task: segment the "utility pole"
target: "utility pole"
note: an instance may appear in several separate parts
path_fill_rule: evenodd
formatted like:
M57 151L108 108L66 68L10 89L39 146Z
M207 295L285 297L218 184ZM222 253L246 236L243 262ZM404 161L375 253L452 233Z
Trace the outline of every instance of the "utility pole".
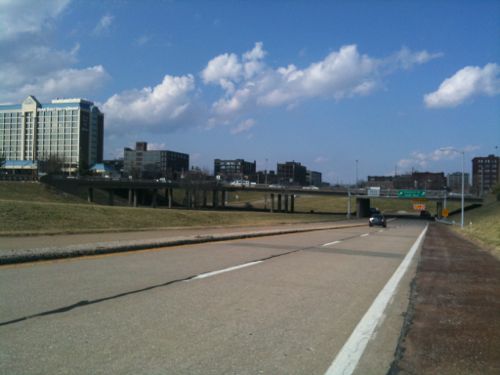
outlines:
M357 158L355 161L356 165L355 172L355 186L357 189L358 185L358 164L359 160Z

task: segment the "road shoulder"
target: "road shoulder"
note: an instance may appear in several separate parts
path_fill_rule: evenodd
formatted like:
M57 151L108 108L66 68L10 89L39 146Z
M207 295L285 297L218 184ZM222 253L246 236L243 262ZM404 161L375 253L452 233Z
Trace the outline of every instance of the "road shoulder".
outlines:
M430 226L421 251L421 255L412 289L409 309L396 354L396 358L388 374L500 374L500 314L500 261L474 243L466 240L443 225L435 224Z

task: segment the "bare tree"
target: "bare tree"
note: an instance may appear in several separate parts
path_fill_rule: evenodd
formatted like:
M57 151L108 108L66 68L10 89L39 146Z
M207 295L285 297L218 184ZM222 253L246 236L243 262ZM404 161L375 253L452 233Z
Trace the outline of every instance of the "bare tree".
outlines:
M65 158L59 154L50 154L42 156L39 162L39 171L48 175L57 175L63 173L63 169L66 163Z

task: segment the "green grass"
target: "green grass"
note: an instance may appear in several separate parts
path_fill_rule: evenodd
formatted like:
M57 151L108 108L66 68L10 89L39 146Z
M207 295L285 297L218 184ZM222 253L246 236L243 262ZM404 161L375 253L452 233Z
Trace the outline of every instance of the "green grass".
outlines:
M266 225L307 222L334 221L344 219L343 216L334 215L280 214L276 213L201 211L190 210L114 207L84 204L5 201L0 201L0 220L3 224L0 231L0 235L29 234L79 233L88 232L136 230L157 229L171 227L209 226L223 226Z
M267 225L306 222L320 222L342 220L344 216L334 215L321 215L269 213L184 210L176 209L170 210L162 208L155 209L147 208L114 207L87 203L84 199L60 192L43 184L18 182L0 182L0 235L16 235L72 233L158 229L169 227L208 226L230 226Z
M27 234L73 233L107 231L143 230L169 227L247 225L266 225L305 222L334 221L344 219L344 215L310 215L311 210L317 213L345 213L347 209L347 197L299 194L295 201L296 214L291 214L238 211L207 211L157 208L133 208L121 206L109 206L87 203L84 193L78 191L76 195L64 193L43 184L28 182L0 182L0 235ZM250 191L228 193L228 207L244 207L249 205L255 208L264 208L266 194ZM413 211L411 200L394 200L374 199L371 207L377 207L384 211ZM176 201L181 204L184 192L177 188ZM96 191L94 195L101 194L103 203L107 197L106 193ZM351 210L355 211L355 199L351 197ZM211 194L208 194L208 203L211 204ZM268 195L267 207L270 208L270 200ZM435 207L435 203L430 203L429 208ZM126 205L126 199L121 203Z
M28 182L0 181L0 199L8 200L25 201L50 202L73 203L83 203L86 201L79 197L59 191L47 185L36 182Z
M464 230L462 231L459 226L454 226L453 229L475 240L477 240L493 249L496 256L500 257L500 202L495 200L493 196L486 197L486 200L482 207L469 211L464 212ZM449 218L459 223L461 218L459 213Z

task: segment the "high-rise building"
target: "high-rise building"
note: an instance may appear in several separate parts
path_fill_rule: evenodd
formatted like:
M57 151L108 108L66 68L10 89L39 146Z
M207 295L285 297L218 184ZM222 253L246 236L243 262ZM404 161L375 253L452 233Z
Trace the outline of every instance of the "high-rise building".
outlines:
M21 104L9 105L0 105L0 154L7 160L45 161L55 157L61 162L62 170L68 173L77 172L79 168L89 169L95 163L102 162L103 154L104 116L93 102L82 99L57 99L43 105L33 96L28 96Z
M136 142L136 149L124 148L124 165L123 169L125 174L137 178L155 178L164 177L169 179L176 180L180 178L189 171L189 154L165 150L147 150L147 142Z
M277 173L280 183L287 185L306 185L306 167L297 162L293 161L292 162L278 163L277 166Z
M307 170L306 173L306 180L309 185L317 186L318 187L322 185L322 173L320 172Z
M226 180L237 179L245 179L255 181L256 177L256 162L248 162L242 159L224 160L218 159L214 159L214 176L220 176L219 178Z
M488 192L496 186L500 181L499 177L500 175L500 158L492 154L485 157L476 157L472 159L472 177L473 187L475 192L480 194Z

